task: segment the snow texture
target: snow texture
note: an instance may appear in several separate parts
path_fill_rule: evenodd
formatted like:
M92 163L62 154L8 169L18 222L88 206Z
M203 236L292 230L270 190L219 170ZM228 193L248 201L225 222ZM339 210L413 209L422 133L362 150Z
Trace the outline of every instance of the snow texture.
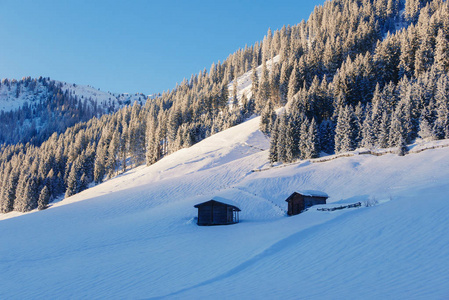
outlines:
M393 154L375 155L356 155L319 163L308 161L272 169L267 161L269 142L258 129L259 117L217 134L187 149L181 150L148 167L140 167L53 205L47 210L23 214L15 212L1 215L0 228L2 239L0 246L0 299L139 299L143 298L186 299L449 299L449 234L449 204L447 197L449 190L449 148L432 149L400 157ZM201 227L196 225L197 210L192 206L212 199L230 199L241 209L240 223L226 226ZM296 216L287 217L285 200L294 190L321 190L329 195L328 204L314 207ZM365 201L377 199L378 205L329 211L317 211L317 207L328 207ZM265 169L259 173L253 169Z

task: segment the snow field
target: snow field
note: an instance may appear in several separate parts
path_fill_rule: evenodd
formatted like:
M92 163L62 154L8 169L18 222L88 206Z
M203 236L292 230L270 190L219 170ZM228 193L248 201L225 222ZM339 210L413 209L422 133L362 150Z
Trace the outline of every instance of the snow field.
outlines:
M53 205L45 211L22 214L15 213L0 216L0 231L3 239L0 245L0 299L49 298L137 299L146 298L189 299L202 297L218 299L348 299L439 299L448 297L449 219L449 205L447 201L449 172L449 148L436 149L399 157L390 153L380 157L365 155L341 158L321 163L304 163L252 173L254 169L268 168L268 141L258 130L259 118L256 118L217 134L189 148L177 152L148 167L140 167ZM295 217L286 217L286 198L295 190L320 190L330 195L328 207L376 198L379 205L321 213L314 207ZM198 227L195 219L197 211L192 205L209 200L215 197L233 200L242 209L240 216L241 223L227 226Z

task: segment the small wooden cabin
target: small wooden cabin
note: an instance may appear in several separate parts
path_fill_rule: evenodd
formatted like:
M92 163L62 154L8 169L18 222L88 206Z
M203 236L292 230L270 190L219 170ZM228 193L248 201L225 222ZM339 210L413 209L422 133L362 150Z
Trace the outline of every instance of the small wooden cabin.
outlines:
M194 207L198 209L198 220L197 224L201 226L216 225L223 225L234 224L239 222L239 212L241 211L237 206L215 200L211 200L206 202L195 205Z
M293 216L291 215L296 215L300 213L309 207L314 206L312 205L326 204L326 200L329 196L326 193L318 191L304 191L300 192L295 192L288 197L285 201L288 202L288 215Z

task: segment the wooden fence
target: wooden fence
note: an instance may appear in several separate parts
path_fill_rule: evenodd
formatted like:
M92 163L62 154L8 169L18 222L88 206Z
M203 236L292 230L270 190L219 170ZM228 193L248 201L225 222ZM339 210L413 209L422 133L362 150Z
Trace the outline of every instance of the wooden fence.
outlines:
M332 211L344 209L348 208L352 208L359 207L363 204L361 202L357 202L357 203L341 206L329 208L319 208L316 210L321 211Z
M282 168L294 165L302 164L307 162L314 163L318 163L330 161L336 159L343 157L351 157L359 155L368 155L381 156L389 154L393 154L397 153L397 148L391 148L389 149L367 150L356 151L338 154L331 155L318 158L314 159L302 160L290 163L286 163L281 165L263 168L261 169L253 169L252 172L260 172L275 169ZM416 150L412 149L406 152L406 154L414 154L422 152L426 150L437 149L442 148L449 147L449 143L447 144L443 144L424 147Z

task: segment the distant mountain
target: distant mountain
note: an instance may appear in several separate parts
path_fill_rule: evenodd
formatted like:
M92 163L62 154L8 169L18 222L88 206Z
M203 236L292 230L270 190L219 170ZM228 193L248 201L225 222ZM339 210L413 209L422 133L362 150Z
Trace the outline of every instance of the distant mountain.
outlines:
M119 109L136 101L140 104L144 104L149 96L141 94L114 94L98 90L90 86L77 85L41 77L37 79L27 77L20 80L10 79L3 79L0 84L0 144L30 143L38 145L48 138L51 134L63 132L69 127L95 117L99 118L104 114L115 112Z

